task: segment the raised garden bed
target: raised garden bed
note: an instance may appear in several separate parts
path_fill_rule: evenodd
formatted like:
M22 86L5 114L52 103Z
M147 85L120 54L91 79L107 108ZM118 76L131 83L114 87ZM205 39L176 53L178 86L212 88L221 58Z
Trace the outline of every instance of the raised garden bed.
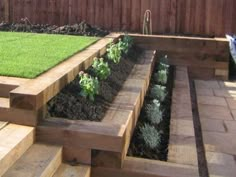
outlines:
M46 103L59 93L62 88L75 79L79 72L87 70L91 65L95 56L101 56L106 53L106 47L109 43L111 38L116 41L120 34L112 35L97 42L98 43L90 47L73 58L66 63L66 67L61 65L34 81L30 81L18 88L12 91L10 97L12 107L23 110L35 112L39 112L41 120L37 127L37 140L57 144L62 144L64 148L64 160L74 164L81 163L93 165L92 176L97 177L107 177L115 174L117 177L126 176L133 177L176 176L181 177L198 176L196 149L194 132L192 122L192 111L189 90L188 68L195 67L205 67L204 63L215 63L213 70L217 69L218 64L215 60L215 52L209 53L209 59L202 63L199 59L192 67L184 58L182 65L188 66L175 69L175 78L172 103L170 127L170 142L168 158L168 162L162 162L155 160L127 157L128 150L133 133L135 129L149 84L155 61L159 53L149 50L144 50L137 63L133 66L131 71L113 100L108 105L106 112L99 121L92 121L78 120L76 118L68 117L75 120L71 120L60 118L41 119L45 116L45 107ZM178 47L174 53L180 53L189 48L181 41L186 40L192 45L196 43L204 49L209 47L218 46L222 51L226 51L226 44L219 41L211 40L210 41L198 39L191 44L191 39L180 39L164 36L166 37L158 37L165 45L160 44L162 54L166 50L171 50L170 54ZM135 38L136 44L145 48L151 47L158 42L155 37L151 37L151 43L146 43L149 37L137 35ZM194 61L196 58L196 50L192 51L188 51L188 56L195 56ZM226 61L227 57L226 52L220 56ZM170 56L170 62L174 62L176 58ZM203 51L199 56L204 56ZM174 41L174 47L170 44ZM37 118L35 118L35 124L37 124ZM93 50L97 51L91 55ZM181 54L177 56L181 59ZM189 155L186 158L185 154ZM45 80L46 77L50 79Z

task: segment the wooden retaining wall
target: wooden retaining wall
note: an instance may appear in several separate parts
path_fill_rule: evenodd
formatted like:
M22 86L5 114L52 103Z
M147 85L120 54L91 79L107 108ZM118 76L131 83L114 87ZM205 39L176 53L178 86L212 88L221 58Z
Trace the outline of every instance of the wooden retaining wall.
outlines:
M159 55L167 55L169 60L170 64L178 66L187 66L190 76L195 79L212 79L227 80L229 73L229 45L227 40L222 38L207 38L185 37L172 36L154 35L147 36L143 35L133 35L136 44L143 48L148 49L157 50Z
M7 21L18 22L21 18L28 17L32 23L57 24L57 25L72 24L84 20L93 25L99 26L111 30L120 30L136 32L142 32L142 23L145 10L149 9L152 11L153 25L153 33L160 33L185 34L206 35L223 36L227 33L236 33L236 24L234 21L236 14L236 0L0 0L0 22L4 20Z

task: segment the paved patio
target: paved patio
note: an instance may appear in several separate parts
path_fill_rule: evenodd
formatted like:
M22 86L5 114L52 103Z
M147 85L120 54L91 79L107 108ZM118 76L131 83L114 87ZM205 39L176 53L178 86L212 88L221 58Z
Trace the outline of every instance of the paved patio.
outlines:
M204 144L206 153L206 158L209 172L210 176L219 177L235 177L236 175L236 135L236 83L232 82L212 81L206 81L196 80L195 84L197 95L198 105L198 109L201 123L203 139Z

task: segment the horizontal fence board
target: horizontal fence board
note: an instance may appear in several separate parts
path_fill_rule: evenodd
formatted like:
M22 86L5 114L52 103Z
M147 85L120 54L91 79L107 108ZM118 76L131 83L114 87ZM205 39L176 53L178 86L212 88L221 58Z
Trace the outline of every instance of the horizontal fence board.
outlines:
M27 17L31 23L51 24L60 25L71 24L78 23L82 21L86 21L92 25L115 31L119 31L142 32L144 15L144 12L149 9L152 11L152 26L154 34L178 34L195 35L218 36L223 36L227 33L236 33L236 24L234 20L236 16L236 0L0 0L0 21L4 21L19 22L22 18Z

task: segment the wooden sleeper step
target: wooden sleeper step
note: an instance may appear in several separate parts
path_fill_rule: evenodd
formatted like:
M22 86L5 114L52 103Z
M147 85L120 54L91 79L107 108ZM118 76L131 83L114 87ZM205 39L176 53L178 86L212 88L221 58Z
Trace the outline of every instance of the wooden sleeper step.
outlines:
M8 124L0 130L0 176L6 172L15 162L16 160L20 158L22 154L24 154L27 149L33 144L34 136L34 129L33 127L29 127L18 125L12 124Z
M54 177L90 177L91 173L91 167L89 166L83 165L73 166L66 164L62 163L56 172L53 176Z
M49 177L53 175L60 165L62 161L62 147L58 146L49 145L41 144L34 144L23 155L2 177Z

